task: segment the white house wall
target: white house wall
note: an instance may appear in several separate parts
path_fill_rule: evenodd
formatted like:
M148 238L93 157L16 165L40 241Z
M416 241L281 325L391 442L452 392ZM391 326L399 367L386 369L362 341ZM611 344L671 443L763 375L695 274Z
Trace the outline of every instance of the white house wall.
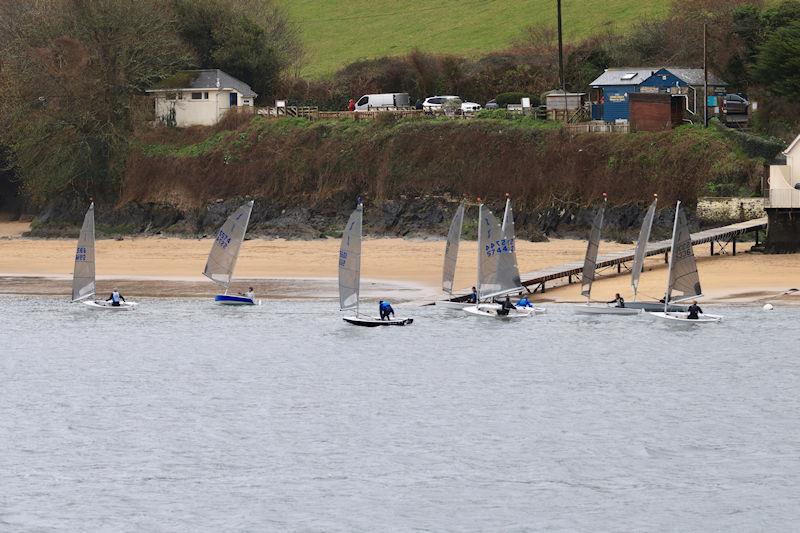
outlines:
M155 99L155 108L156 116L162 120L170 115L170 111L174 106L176 126L181 127L200 125L208 126L216 124L230 108L230 90L197 90L195 91L183 91L183 99L169 100L162 94L157 95ZM191 100L191 92L209 92L209 99ZM238 101L241 105L243 101L243 95L237 92ZM250 99L249 106L252 106L252 99Z

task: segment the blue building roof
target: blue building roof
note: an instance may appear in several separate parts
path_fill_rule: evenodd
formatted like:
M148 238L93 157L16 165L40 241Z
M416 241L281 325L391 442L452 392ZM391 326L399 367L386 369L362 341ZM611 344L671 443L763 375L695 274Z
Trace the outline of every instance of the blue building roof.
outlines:
M703 69L676 67L635 67L633 68L611 68L607 69L589 85L593 87L612 86L638 86L645 82L654 75L671 74L686 85L697 86L703 85ZM709 71L708 80L709 85L724 85L728 84Z

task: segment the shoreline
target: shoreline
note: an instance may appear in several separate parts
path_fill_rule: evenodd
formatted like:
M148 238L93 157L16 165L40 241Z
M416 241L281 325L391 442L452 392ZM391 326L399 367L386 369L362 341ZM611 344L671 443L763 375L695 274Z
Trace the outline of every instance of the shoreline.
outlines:
M150 236L97 241L97 286L99 296L116 286L133 297L211 297L218 291L215 285L201 275L213 239ZM260 299L336 299L339 239L296 241L254 238L244 242L230 292L241 292L252 285ZM443 239L410 239L383 237L364 239L362 254L362 294L365 300L384 298L428 304L442 298L441 271L445 243ZM767 255L742 252L735 256L726 255L710 257L708 245L694 247L706 303L735 304L755 304L778 301L792 305L800 303L800 297L784 294L791 289L800 289L800 255ZM25 224L15 224L15 233L0 224L0 294L69 296L75 243L72 239L27 239L20 236ZM521 274L539 269L582 260L587 242L573 239L554 239L548 242L517 241L518 262ZM610 301L617 291L629 302L633 299L629 276L624 270L620 275L613 269L600 270L593 286L592 301ZM666 272L663 256L653 256L646 260L639 287L639 300L656 301L663 295ZM455 279L456 293L472 284L476 274L477 242L462 240ZM536 302L583 303L579 284L556 286L548 285L545 292L532 295ZM600 253L628 250L632 245L603 241Z

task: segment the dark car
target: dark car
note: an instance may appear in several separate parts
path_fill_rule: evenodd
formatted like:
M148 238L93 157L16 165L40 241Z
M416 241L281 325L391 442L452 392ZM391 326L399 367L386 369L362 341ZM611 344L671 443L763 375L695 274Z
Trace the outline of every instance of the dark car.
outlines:
M498 109L499 107L495 99L491 99L493 100L488 101L484 107L486 109Z
M748 100L737 94L726 94L724 101L725 109L728 114L747 114L749 105Z

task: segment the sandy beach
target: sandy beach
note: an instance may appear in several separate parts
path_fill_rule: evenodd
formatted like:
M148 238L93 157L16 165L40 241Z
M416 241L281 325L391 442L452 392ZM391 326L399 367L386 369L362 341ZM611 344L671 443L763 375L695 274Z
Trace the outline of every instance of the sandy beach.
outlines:
M99 294L117 284L123 291L135 296L207 296L214 293L214 286L201 275L212 240L153 236L97 241L96 256ZM253 239L244 243L236 271L235 291L252 284L263 298L335 298L339 240L290 241ZM768 255L744 253L710 257L708 244L694 247L707 302L752 303L781 300L790 303L800 303L800 296L781 296L786 292L800 287L800 255ZM366 238L363 243L362 272L365 298L386 296L423 302L439 296L444 241L389 238ZM0 293L53 295L68 294L72 272L75 241L63 239L45 240L20 237L27 227L26 223L1 223L0 228ZM580 240L553 240L545 243L518 242L518 260L521 273L583 259L586 243ZM601 273L593 289L593 300L611 300L616 291L630 301L632 297L628 274L609 269ZM641 278L640 299L651 299L663 296L666 268L663 256L649 258ZM465 288L473 284L476 273L476 242L462 242L455 286ZM579 285L575 284L545 290L536 300L564 302L581 301ZM600 253L631 249L631 245L602 242ZM749 245L740 243L739 250L749 250Z

